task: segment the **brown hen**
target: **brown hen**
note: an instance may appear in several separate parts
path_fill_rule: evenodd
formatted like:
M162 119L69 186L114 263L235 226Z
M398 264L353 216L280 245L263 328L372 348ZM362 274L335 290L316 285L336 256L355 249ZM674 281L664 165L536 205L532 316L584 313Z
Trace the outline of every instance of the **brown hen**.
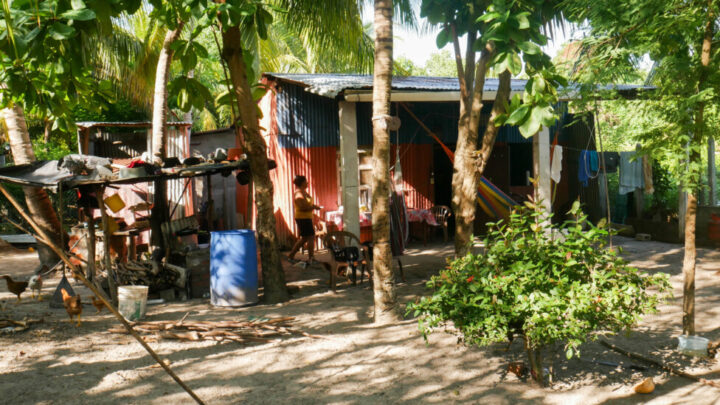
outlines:
M19 298L17 302L21 302L21 294L27 289L28 285L28 281L15 281L8 275L1 276L6 280L8 290Z
M77 316L77 327L81 326L81 321L80 317L83 309L80 295L72 296L63 288L61 291L64 306L70 318L70 322L74 321L73 320L73 316Z

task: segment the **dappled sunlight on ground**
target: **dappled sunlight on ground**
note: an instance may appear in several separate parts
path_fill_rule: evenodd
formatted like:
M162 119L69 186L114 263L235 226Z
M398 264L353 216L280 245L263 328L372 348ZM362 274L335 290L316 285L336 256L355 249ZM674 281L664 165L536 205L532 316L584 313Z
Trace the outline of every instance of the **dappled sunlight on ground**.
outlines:
M458 346L455 336L438 332L425 343L412 318L391 326L373 326L372 290L369 282L354 287L342 282L336 295L327 290L328 273L319 265L304 269L286 264L287 279L297 290L291 301L277 305L260 305L244 308L213 308L206 299L149 306L147 320L178 320L189 313L187 320L246 320L252 317L295 316L294 328L320 337L284 336L264 344L162 341L149 343L198 394L212 404L274 404L481 403L486 404L547 403L557 404L626 403L711 403L720 395L720 391L655 369L633 370L598 364L597 360L629 365L633 362L595 342L582 345L582 358L565 359L562 344L546 350L545 365L553 370L554 385L542 390L506 371L508 362L526 360L521 339L516 339L506 353L504 343L485 348ZM160 369L131 337L106 332L118 323L106 312L96 316L94 307L86 306L82 328L69 323L63 309L48 309L47 303L25 302L9 306L6 315L44 319L29 330L14 336L0 335L0 390L6 403L126 403L175 404L192 403L190 398ZM670 272L676 298L664 305L660 313L647 316L632 333L607 338L619 346L648 355L710 379L720 378L720 371L714 361L681 356L674 351L681 324L682 246L615 238L634 265L647 270ZM720 283L717 276L719 252L700 249L697 276L697 332L711 339L720 339ZM403 304L427 293L424 282L446 264L446 258L452 256L452 244L433 243L427 246L413 245L401 259L407 281L399 282L398 297ZM651 375L658 385L655 393L640 398L631 392L632 385ZM26 277L33 268L32 258L24 258L25 268L15 267L15 274ZM57 284L57 277L46 281L46 299ZM0 282L0 299L13 298ZM77 289L86 298L90 294L82 286ZM319 253L317 259L327 261L327 253ZM16 260L12 254L3 259Z

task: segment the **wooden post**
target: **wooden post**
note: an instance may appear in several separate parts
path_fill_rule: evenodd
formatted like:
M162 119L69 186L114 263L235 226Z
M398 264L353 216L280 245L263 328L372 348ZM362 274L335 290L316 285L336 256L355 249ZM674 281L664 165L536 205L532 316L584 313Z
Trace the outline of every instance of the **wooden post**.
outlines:
M96 187L95 190L97 200L102 217L103 236L104 258L104 266L106 270L109 290L113 305L117 306L118 302L117 293L117 286L115 282L115 275L112 267L112 263L110 255L110 244L109 219L105 209L103 195L104 197L104 188L100 187Z
M717 202L716 199L716 179L715 156L715 143L714 139L711 135L708 140L708 177L709 195L708 204L711 206L715 206Z
M636 219L642 219L643 212L644 206L644 188L638 188L634 190L635 213ZM636 144L636 152L640 152L641 148L641 144Z
M360 237L359 206L358 193L359 173L358 169L359 163L357 144L357 127L356 104L351 102L339 101L339 108L340 134L340 167L342 188L343 222L344 226L343 230L354 234Z
M212 179L211 175L207 175L206 178L208 198L207 211L207 215L206 213L208 224L208 233L214 229L213 224L214 205L212 195Z
M86 239L88 255L87 259L86 276L87 279L92 282L95 281L95 266L96 244L95 227L95 223L91 208L87 208L85 216L86 216L87 232Z
M549 128L544 126L533 138L533 158L534 176L536 180L536 199L541 202L545 208L547 213L552 213L551 179L550 174L550 153Z

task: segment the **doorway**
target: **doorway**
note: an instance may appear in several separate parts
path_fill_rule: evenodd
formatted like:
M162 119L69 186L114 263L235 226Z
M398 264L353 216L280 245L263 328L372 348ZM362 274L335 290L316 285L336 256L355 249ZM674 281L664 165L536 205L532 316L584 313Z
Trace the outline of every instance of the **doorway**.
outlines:
M434 205L445 205L451 208L452 194L452 187L453 165L450 159L440 145L434 143L433 148L433 178ZM449 235L454 235L455 225L454 215L451 215L448 221L448 231ZM447 144L450 150L455 150L455 144Z

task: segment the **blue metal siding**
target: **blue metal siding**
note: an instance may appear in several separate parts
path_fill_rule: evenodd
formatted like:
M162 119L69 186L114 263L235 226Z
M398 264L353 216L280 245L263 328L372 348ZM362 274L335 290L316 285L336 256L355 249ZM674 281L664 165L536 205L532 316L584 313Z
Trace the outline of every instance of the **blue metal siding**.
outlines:
M278 143L281 148L298 148L339 146L339 130L338 101L307 92L302 87L288 83L282 83L277 95L277 120L279 132ZM457 128L459 116L459 102L414 102L407 104L413 112L425 125L436 133L445 144L453 144L457 143ZM398 115L402 123L398 134L400 144L431 144L435 142L407 111L393 103L391 108L393 115ZM372 145L372 104L367 102L358 102L357 111L358 145ZM516 126L503 126L500 130L496 141L507 143L530 143L533 139L523 137ZM483 108L484 122L490 113L491 105L487 102ZM398 143L397 134L392 134L391 141L393 145ZM561 131L560 141L566 141L565 131ZM485 129L482 125L479 129L481 136ZM552 126L551 133L555 134L556 126Z
M282 83L277 94L277 122L279 131L278 140L280 148L300 148L338 146L339 142L339 128L338 105L337 101L306 92L303 88L295 85Z

